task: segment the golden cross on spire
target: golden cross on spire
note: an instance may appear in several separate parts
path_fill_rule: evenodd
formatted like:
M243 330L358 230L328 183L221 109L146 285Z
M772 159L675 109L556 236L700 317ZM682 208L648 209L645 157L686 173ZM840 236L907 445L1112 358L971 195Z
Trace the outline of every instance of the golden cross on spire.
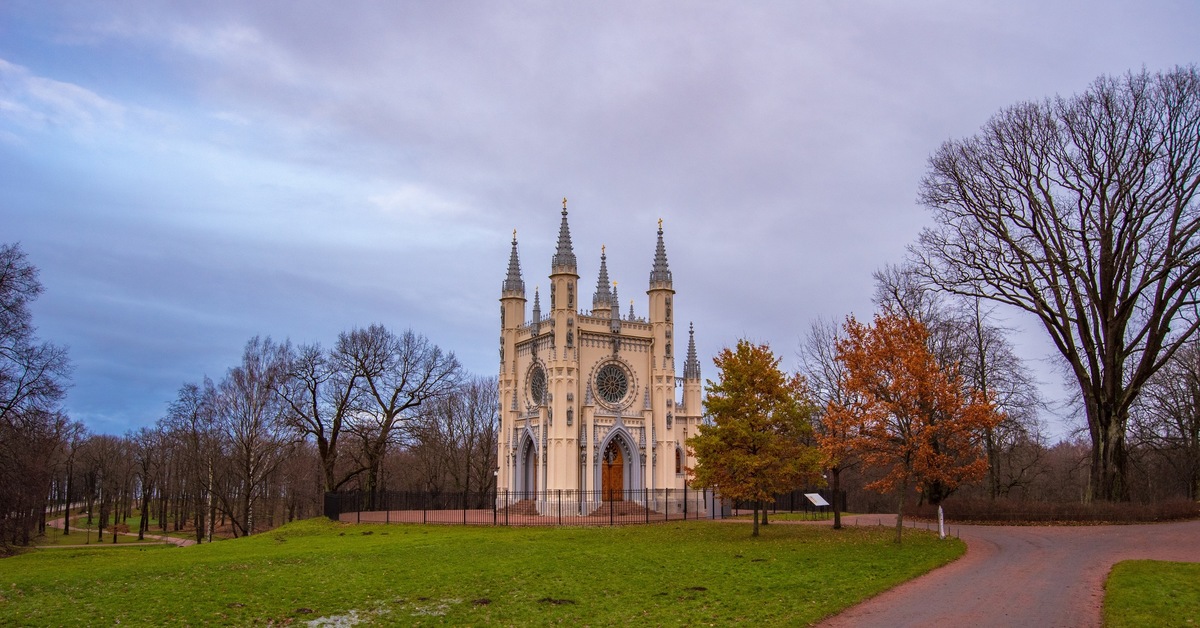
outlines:
M660 231L662 229L663 219L659 218L658 221L658 227Z
M517 231L514 227L513 234L513 238L515 242L517 235Z
M563 210L565 211L567 207L567 199L565 196L562 201L563 205Z
M606 251L606 246L602 244L602 257L605 253Z

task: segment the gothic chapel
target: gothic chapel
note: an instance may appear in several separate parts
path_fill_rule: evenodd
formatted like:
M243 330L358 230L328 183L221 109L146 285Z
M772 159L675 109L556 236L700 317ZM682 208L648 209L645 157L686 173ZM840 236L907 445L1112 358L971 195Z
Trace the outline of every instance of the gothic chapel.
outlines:
M548 309L543 312L540 295L535 288L531 313L526 310L527 299L514 232L508 270L501 292L499 395L501 414L497 482L501 501L535 500L540 513L561 499L588 511L610 501L634 501L656 512L680 512L686 479L685 467L696 464L687 454L685 440L696 433L702 416L700 367L690 324L682 377L676 377L675 299L660 219L648 286L648 318L635 317L632 304L627 315L621 316L616 282L610 283L603 246L590 310L583 307L564 198L557 248L550 262Z

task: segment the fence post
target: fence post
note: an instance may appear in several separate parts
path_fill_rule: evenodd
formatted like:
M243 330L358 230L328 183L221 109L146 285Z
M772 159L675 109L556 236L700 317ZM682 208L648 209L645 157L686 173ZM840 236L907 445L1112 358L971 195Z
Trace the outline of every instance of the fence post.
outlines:
M614 516L614 511L613 492L611 488L609 491L609 500L610 522L610 526L615 525Z
M558 525L562 526L562 489L557 489L557 495L556 499L557 503L558 521Z
M463 511L463 525L467 525L468 496L467 492L463 490L463 497L462 501Z

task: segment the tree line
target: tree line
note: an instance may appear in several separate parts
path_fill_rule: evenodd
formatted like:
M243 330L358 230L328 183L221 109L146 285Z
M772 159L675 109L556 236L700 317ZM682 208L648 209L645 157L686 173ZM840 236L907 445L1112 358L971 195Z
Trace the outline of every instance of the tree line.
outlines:
M148 533L186 531L198 541L211 541L216 536L244 536L294 519L320 514L324 492L351 489L363 490L371 507L384 488L430 492L488 491L495 487L499 391L494 377L470 376L453 355L412 330L396 333L378 324L341 333L332 347L250 338L239 362L216 381L207 378L184 384L155 424L120 435L94 434L60 410L70 370L65 349L36 339L27 304L42 291L35 268L16 244L0 247L0 394L0 533L4 547L27 544L35 533L44 532L49 514L84 513L83 522L98 534L129 532L127 521L136 520L139 539ZM70 516L62 523L65 534L73 530Z
M469 377L454 357L414 331L395 333L378 324L342 333L329 350L317 344L298 345L255 336L246 343L241 361L216 382L209 379L183 385L161 420L122 437L103 435L86 437L65 452L65 464L51 482L51 498L85 508L89 522L96 511L100 529L109 521L126 520L135 508L141 512L139 537L151 531L151 518L160 531L189 531L199 543L218 535L245 536L295 519L320 515L324 492L350 488L364 491L372 503L385 487L432 492L490 490L494 483L498 410L495 378Z

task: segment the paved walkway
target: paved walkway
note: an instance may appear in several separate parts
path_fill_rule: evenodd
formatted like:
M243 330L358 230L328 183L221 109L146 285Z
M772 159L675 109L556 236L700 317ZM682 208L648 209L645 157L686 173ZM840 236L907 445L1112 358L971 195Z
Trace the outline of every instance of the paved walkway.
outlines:
M144 539L156 540L165 543L171 543L180 547L195 545L195 540L179 538L164 535L144 534ZM40 548L71 548L76 547L80 548L91 547L102 544L99 540L96 543L72 545L56 545L34 546ZM61 531L63 524L63 518L59 518L46 522L47 529L56 528ZM129 532L131 533L117 533L125 536L137 537L137 533ZM81 530L77 527L73 527L77 532Z
M885 592L820 624L825 627L980 626L1017 626L1070 627L1101 626L1104 583L1114 563L1129 559L1149 559L1200 563L1200 521L1159 524L1095 526L952 526L952 530L969 546L965 555L955 562ZM894 517L871 515L857 518L859 525L894 524ZM854 525L856 518L844 519L844 524Z

